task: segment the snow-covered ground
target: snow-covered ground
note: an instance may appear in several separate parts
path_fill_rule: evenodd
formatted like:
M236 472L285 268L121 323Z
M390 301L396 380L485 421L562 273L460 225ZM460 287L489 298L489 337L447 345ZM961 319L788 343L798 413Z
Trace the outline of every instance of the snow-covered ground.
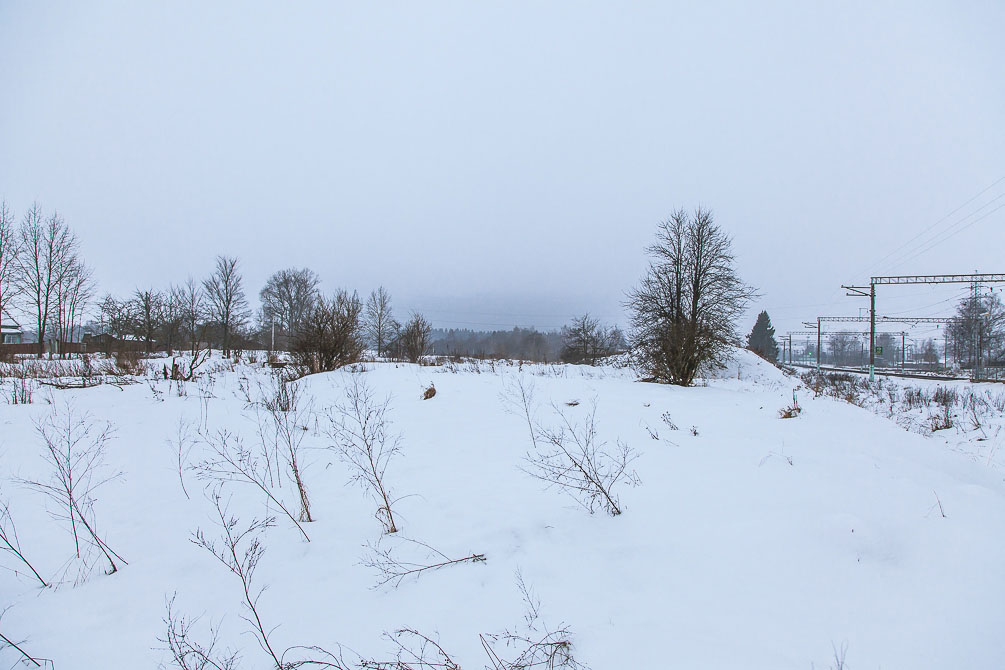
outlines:
M995 458L988 459L976 431L963 431L948 449L944 431L923 436L883 414L814 393L745 351L708 383L685 388L639 383L628 369L476 363L429 367L389 363L305 378L301 383L314 408L304 417L305 477L315 521L303 525L310 542L253 486L229 484L223 495L242 524L273 514L254 583L266 587L258 608L276 649L313 644L356 658L392 659L396 648L383 633L411 627L436 640L464 668L493 667L481 641L512 630L536 639L544 630L569 629L576 660L596 670L635 668L834 668L843 648L846 668L1002 668L1005 662L1005 483ZM219 626L220 645L242 652L241 668L272 668L243 619L241 581L190 538L197 529L217 538L213 507L194 469L178 470L179 421L193 437L185 462L192 466L208 457L208 440L226 430L255 446L261 418L253 403L270 382L268 368L213 362L216 370L182 386L153 376L138 384L35 392L32 405L0 405L0 476L25 556L55 588L39 588L10 554L0 554L1 633L59 670L172 667L163 643L165 604L175 593L174 610L200 619L192 631L206 637L209 625ZM82 581L69 526L51 517L60 510L21 481L48 477L36 424L55 411L114 425L104 462L121 476L97 489L94 508L100 536L129 564L107 576L99 560ZM632 464L641 484L617 489L623 515L590 514L570 496L528 475L531 432L513 401L520 386L532 392L533 419L544 428L557 426L559 410L578 426L596 403L597 438L613 446L620 440L640 454ZM331 447L329 414L355 376L390 402L388 416L402 441L385 472L400 532L384 535L376 505ZM452 559L484 553L485 562L463 562L380 587L372 546L422 565L438 562L425 544ZM535 632L529 632L521 580L541 606ZM284 478L278 498L297 510L295 488ZM778 418L794 392L802 411L795 419ZM21 656L9 647L0 651L0 668L16 664ZM501 657L518 652L499 641L494 646ZM421 399L429 384L435 384L435 397Z

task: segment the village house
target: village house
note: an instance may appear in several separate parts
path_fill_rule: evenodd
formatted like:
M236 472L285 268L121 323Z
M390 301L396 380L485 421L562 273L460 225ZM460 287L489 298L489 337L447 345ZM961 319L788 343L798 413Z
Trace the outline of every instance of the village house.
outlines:
M5 312L0 312L0 343L5 344L21 344L23 340L23 331L20 325L11 317Z

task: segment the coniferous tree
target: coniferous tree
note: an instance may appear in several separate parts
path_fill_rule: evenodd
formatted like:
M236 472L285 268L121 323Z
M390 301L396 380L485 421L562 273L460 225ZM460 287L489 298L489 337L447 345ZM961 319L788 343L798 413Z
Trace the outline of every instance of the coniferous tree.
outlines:
M776 362L778 355L778 345L774 337L775 331L771 324L769 316L766 311L762 311L758 316L756 322L747 338L747 348L768 361Z

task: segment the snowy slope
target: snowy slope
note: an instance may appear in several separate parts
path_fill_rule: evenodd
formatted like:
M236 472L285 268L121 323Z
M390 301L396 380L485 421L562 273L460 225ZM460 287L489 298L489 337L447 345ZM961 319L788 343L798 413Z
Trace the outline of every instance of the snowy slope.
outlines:
M834 663L833 647L847 646L847 668L1001 668L1005 657L1005 538L1005 485L999 472L864 409L799 390L800 417L778 419L798 383L746 352L706 385L684 388L637 383L628 370L566 366L368 364L361 374L381 397L391 394L390 414L403 451L387 468L402 532L383 539L375 504L349 477L324 431L324 408L336 402L351 373L340 372L306 378L319 418L308 430L307 480L317 521L305 525L310 543L283 517L267 533L257 583L268 586L259 606L279 648L305 643L351 649L365 657L391 658L394 649L381 633L410 626L436 638L465 669L489 666L478 635L519 627L525 611L516 577L518 571L542 603L543 620L572 630L576 659L594 668L827 668ZM241 616L240 582L189 539L196 528L215 533L210 505L192 471L183 473L191 500L183 492L171 443L180 419L256 439L256 422L243 391L269 376L263 368L241 365L187 385L185 398L161 379L128 386L54 391L49 405L40 390L32 405L0 405L3 498L9 499L25 553L47 577L64 573L74 544L66 528L51 519L39 494L16 483L44 473L34 421L66 403L116 426L106 461L124 476L100 488L96 510L106 541L130 563L111 577L96 569L83 584L43 589L7 571L0 573L0 602L10 606L0 622L0 631L60 669L171 667L163 647L165 600L177 592L176 608L221 627L222 642L243 651L242 668L269 668ZM643 483L619 491L626 512L618 517L588 513L562 492L545 487L522 470L531 443L525 418L506 410L505 394L520 379L533 386L539 422L554 422L550 401L579 421L595 399L600 439L624 441L642 453L634 465ZM374 587L378 575L363 563L370 543L421 559L422 549L406 538L421 541L454 558L484 552L487 562L451 566L393 586ZM245 521L268 514L263 497L249 487L229 487L231 509ZM0 666L9 667L19 659L10 648L0 651ZM438 391L430 401L420 397L430 382Z

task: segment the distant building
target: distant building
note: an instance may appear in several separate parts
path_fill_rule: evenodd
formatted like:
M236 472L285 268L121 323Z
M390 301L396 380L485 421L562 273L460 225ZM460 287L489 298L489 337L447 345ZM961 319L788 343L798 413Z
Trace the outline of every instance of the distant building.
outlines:
M20 325L11 317L5 312L0 312L0 338L2 338L2 344L21 344L23 340L23 331Z

